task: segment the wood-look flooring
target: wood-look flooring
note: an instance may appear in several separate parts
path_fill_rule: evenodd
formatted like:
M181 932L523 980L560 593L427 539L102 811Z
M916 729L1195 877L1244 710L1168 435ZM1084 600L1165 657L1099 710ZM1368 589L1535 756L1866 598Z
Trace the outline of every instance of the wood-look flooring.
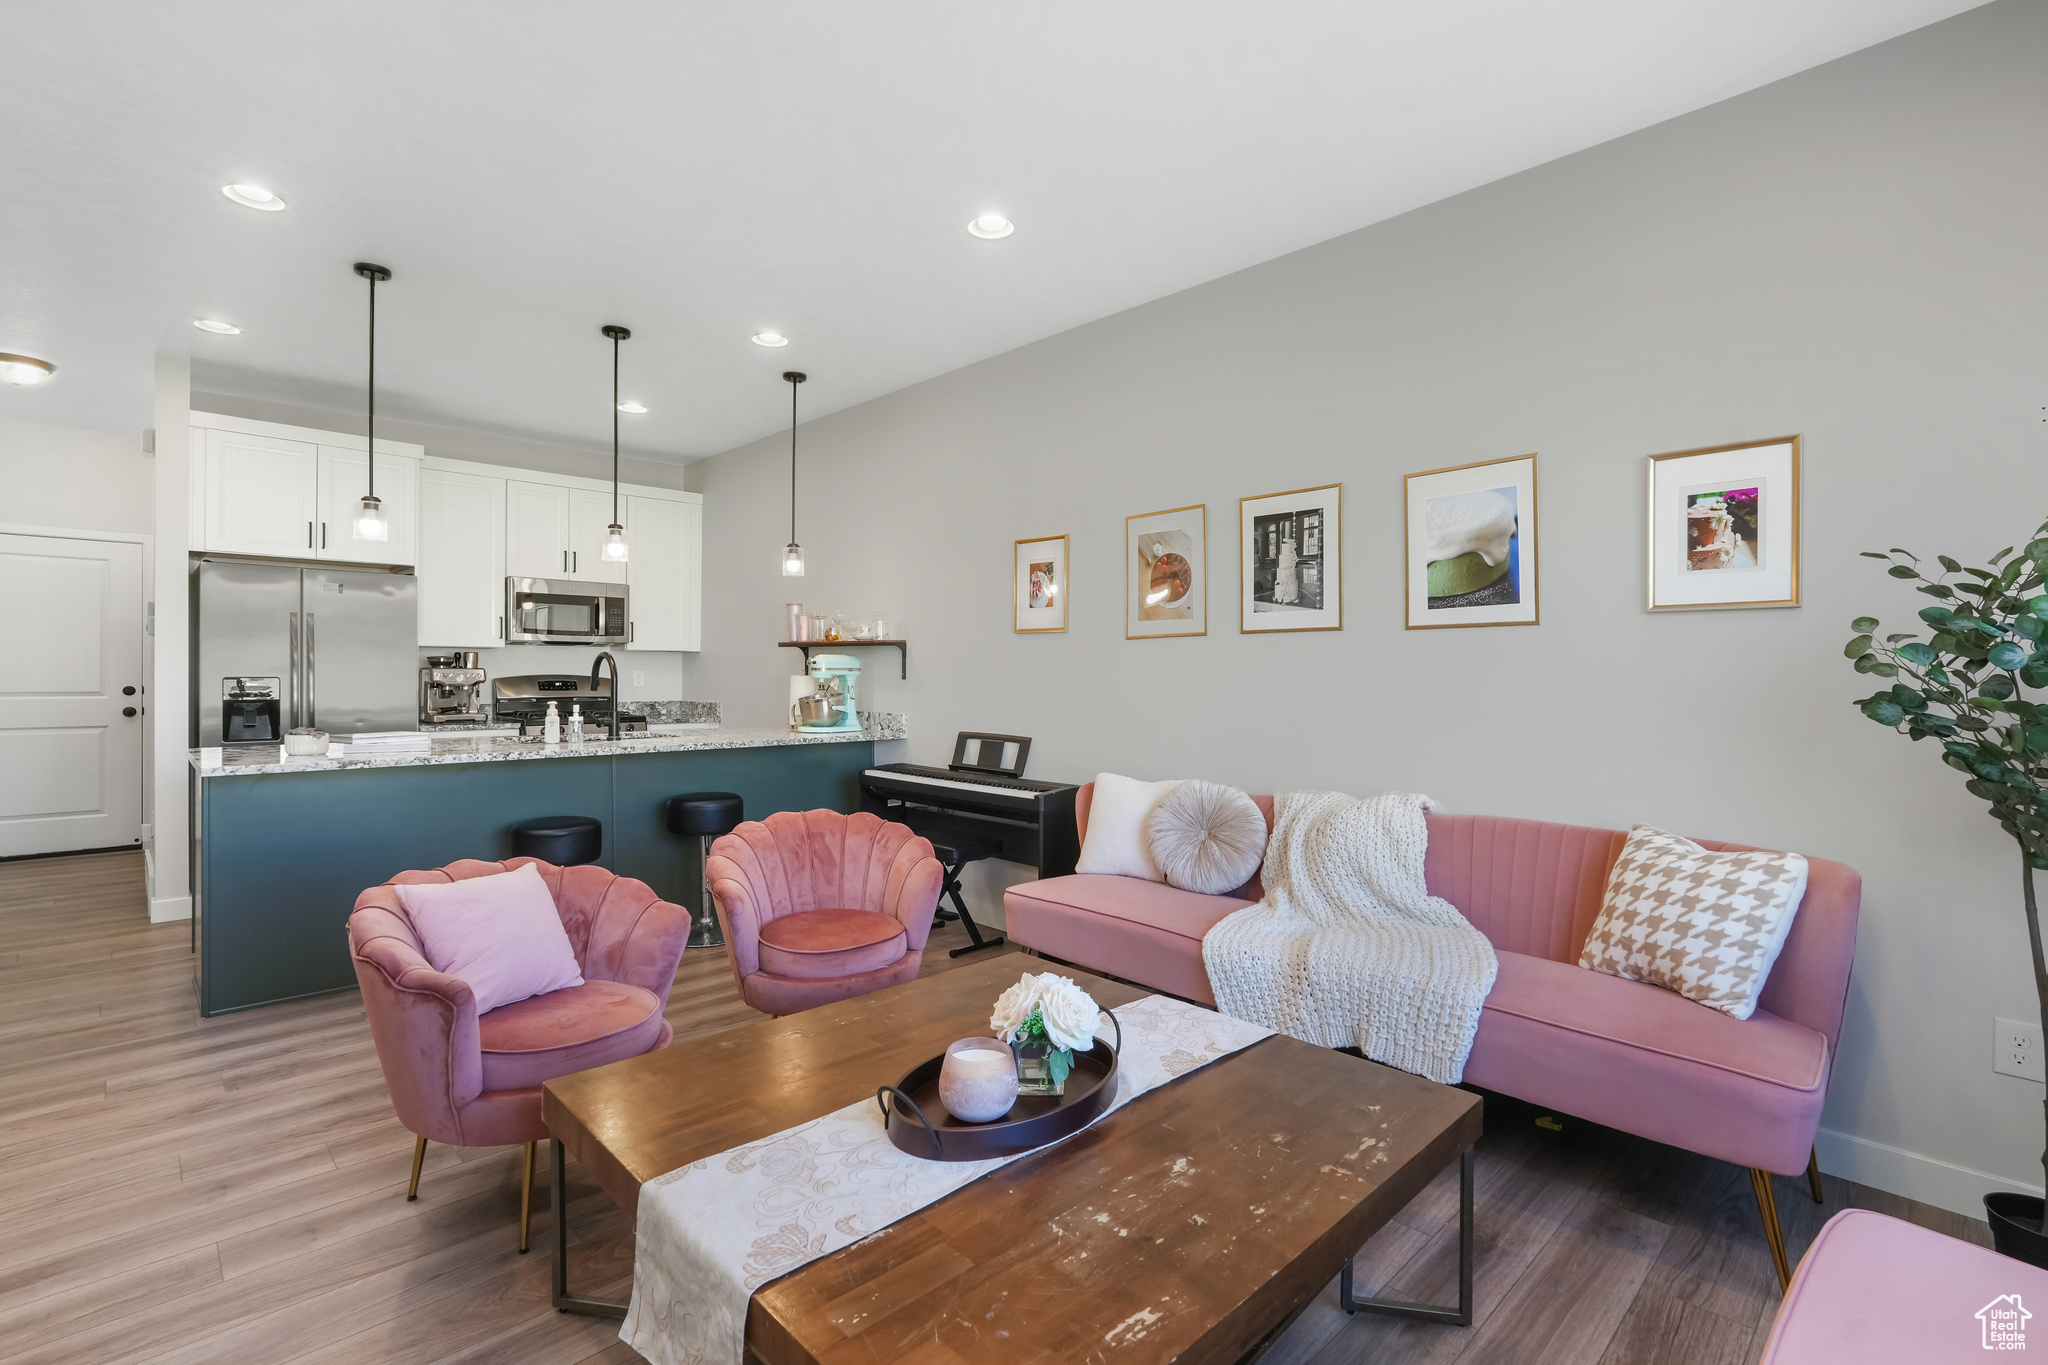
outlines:
M641 1359L616 1339L616 1324L551 1311L545 1190L537 1196L534 1254L516 1254L518 1149L430 1149L418 1203L403 1199L412 1141L392 1116L358 997L351 993L202 1021L195 1012L187 925L146 923L140 854L125 852L0 864L0 1360L105 1365L387 1365L568 1365ZM1341 1314L1332 1284L1265 1357L1273 1365L1343 1365L1371 1361L1597 1365L1747 1365L1757 1359L1779 1297L1745 1171L1567 1118L1560 1132L1536 1124L1541 1110L1490 1095L1477 1179L1477 1324L1468 1330ZM1442 1302L1456 1299L1455 1183L1442 1179L1376 1236L1358 1258L1360 1291ZM630 1278L633 1228L573 1167L568 1203L578 1290L622 1295ZM1868 1206L1988 1245L1984 1224L1828 1177L1826 1207L1813 1205L1801 1181L1779 1180L1776 1191L1795 1258L1831 1212ZM703 1036L759 1018L739 1001L721 951L686 953L667 1013L679 1038ZM965 936L956 924L933 934L923 970L946 971Z

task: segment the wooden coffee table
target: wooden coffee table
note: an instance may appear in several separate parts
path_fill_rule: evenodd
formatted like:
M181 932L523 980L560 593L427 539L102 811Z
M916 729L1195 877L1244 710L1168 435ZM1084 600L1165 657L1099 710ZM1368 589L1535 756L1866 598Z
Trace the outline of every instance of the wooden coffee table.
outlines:
M1146 1094L1075 1138L999 1169L874 1236L763 1285L750 1302L746 1332L749 1359L768 1365L828 1365L885 1360L924 1365L1088 1359L1110 1347L1119 1361L1239 1362L1257 1357L1336 1275L1345 1306L1469 1325L1472 1299L1472 1146L1482 1131L1478 1096L1277 1035ZM1028 967L1013 955L547 1082L543 1114L554 1138L557 1308L619 1316L625 1306L571 1294L562 1203L566 1155L573 1155L625 1212L635 1215L641 1185L678 1167L810 1120L866 1097L959 1037L985 1034L992 1001ZM1351 1298L1350 1259L1376 1231L1451 1162L1461 1161L1461 1305L1452 1308ZM1148 993L1077 971L1073 977L1100 1002L1115 1008Z

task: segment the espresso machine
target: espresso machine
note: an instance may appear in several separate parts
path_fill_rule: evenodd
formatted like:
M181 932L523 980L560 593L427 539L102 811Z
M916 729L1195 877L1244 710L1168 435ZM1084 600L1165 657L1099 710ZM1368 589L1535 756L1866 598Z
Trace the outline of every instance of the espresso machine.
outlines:
M861 665L855 657L841 654L819 654L810 658L807 671L813 683L813 694L796 700L792 709L792 719L799 731L811 733L857 731L863 729L857 710L857 680Z
M423 726L463 722L480 722L486 719L482 706L482 691L488 675L480 665L479 651L462 651L453 654L428 656L426 665L420 669L420 721Z

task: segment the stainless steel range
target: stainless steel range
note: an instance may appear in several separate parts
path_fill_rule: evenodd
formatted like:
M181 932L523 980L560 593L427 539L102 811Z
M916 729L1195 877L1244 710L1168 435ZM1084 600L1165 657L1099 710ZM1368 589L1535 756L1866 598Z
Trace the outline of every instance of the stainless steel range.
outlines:
M600 727L609 727L613 706L612 679L601 678L594 689L588 675L524 675L498 678L491 683L494 719L500 724L519 724L524 732L540 733L549 701L556 701L558 713L566 723L573 706L579 707L592 737ZM647 723L642 716L620 716L620 732L644 733Z

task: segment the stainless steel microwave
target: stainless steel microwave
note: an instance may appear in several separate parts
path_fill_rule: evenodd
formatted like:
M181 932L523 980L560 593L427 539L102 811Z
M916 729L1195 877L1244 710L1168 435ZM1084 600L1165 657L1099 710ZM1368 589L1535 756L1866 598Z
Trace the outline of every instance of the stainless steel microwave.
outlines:
M535 643L621 645L631 642L632 633L628 609L628 590L626 585L575 580L510 577L507 581L507 643Z

